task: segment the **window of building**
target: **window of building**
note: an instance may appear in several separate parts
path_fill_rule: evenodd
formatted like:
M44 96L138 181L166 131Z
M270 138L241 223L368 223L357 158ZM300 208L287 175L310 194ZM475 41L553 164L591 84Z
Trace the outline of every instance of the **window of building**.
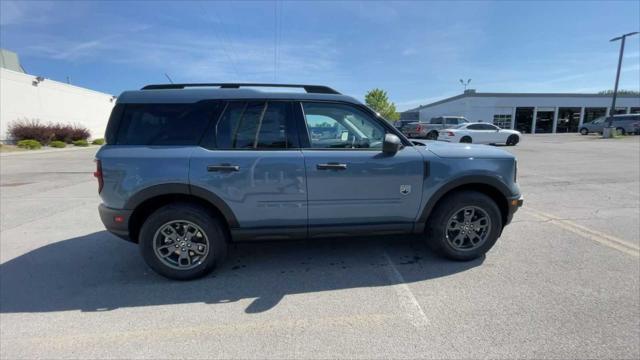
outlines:
M250 149L287 148L286 122L290 111L290 104L286 102L273 102L252 101L248 102L230 102L216 127L216 143L218 149Z
M630 109L630 113L635 114L636 114L640 113L640 107L631 107Z
M607 108L602 107L604 108L585 108L583 123L587 123L591 122L597 118L601 117L606 115L607 109Z
M580 114L581 108L577 107L576 108L570 107L560 107L559 110L557 122L556 132L559 133L577 132L580 118Z
M509 129L511 128L512 120L512 115L510 114L495 114L493 117L493 124L501 128L505 129Z

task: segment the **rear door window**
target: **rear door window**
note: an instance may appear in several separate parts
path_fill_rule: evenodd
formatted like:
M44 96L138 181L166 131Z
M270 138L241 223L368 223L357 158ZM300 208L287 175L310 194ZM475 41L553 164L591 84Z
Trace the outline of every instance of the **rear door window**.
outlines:
M209 123L217 110L217 103L205 102L206 103L154 104L126 104L118 127L115 143L121 145L197 145Z
M221 149L274 149L291 147L288 140L287 127L287 122L291 115L291 102L276 101L272 102L258 101L235 101L228 104L216 127L216 148Z
M443 124L443 119L441 118L432 118L431 120L431 124Z

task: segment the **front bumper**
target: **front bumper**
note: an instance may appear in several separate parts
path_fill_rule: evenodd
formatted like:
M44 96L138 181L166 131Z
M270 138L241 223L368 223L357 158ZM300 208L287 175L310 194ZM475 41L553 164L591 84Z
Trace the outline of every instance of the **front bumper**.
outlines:
M123 239L130 241L132 241L129 235L129 221L133 210L114 209L106 207L104 204L100 204L98 208L100 217L106 229L106 230Z
M518 195L508 199L508 210L506 222L504 225L506 225L510 223L513 217L513 216L518 209L523 206L524 200L522 195Z

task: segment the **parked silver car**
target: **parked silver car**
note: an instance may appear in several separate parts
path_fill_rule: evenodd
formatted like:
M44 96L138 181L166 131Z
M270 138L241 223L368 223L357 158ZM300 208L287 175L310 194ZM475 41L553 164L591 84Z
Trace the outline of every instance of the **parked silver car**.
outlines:
M468 123L468 120L461 116L442 116L438 117L434 117L426 121L413 122L405 125L400 129L408 138L424 138L432 140L436 140L439 134L438 130L449 128Z
M637 128L633 125L640 121L640 114L622 114L613 116L612 127L614 127L618 135L632 134L637 132ZM596 119L592 122L583 124L580 130L580 134L587 135L590 133L602 133L603 129L607 126L608 116L603 116Z

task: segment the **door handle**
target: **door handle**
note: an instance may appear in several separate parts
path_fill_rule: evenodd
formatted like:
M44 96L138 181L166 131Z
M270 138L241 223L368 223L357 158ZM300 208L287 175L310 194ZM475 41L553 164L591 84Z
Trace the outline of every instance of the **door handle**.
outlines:
M235 172L239 171L240 167L237 165L226 164L223 164L219 165L208 165L207 167L207 171L210 172Z
M325 164L317 164L317 166L316 166L318 170L346 170L347 168L347 164L341 163L327 163Z

